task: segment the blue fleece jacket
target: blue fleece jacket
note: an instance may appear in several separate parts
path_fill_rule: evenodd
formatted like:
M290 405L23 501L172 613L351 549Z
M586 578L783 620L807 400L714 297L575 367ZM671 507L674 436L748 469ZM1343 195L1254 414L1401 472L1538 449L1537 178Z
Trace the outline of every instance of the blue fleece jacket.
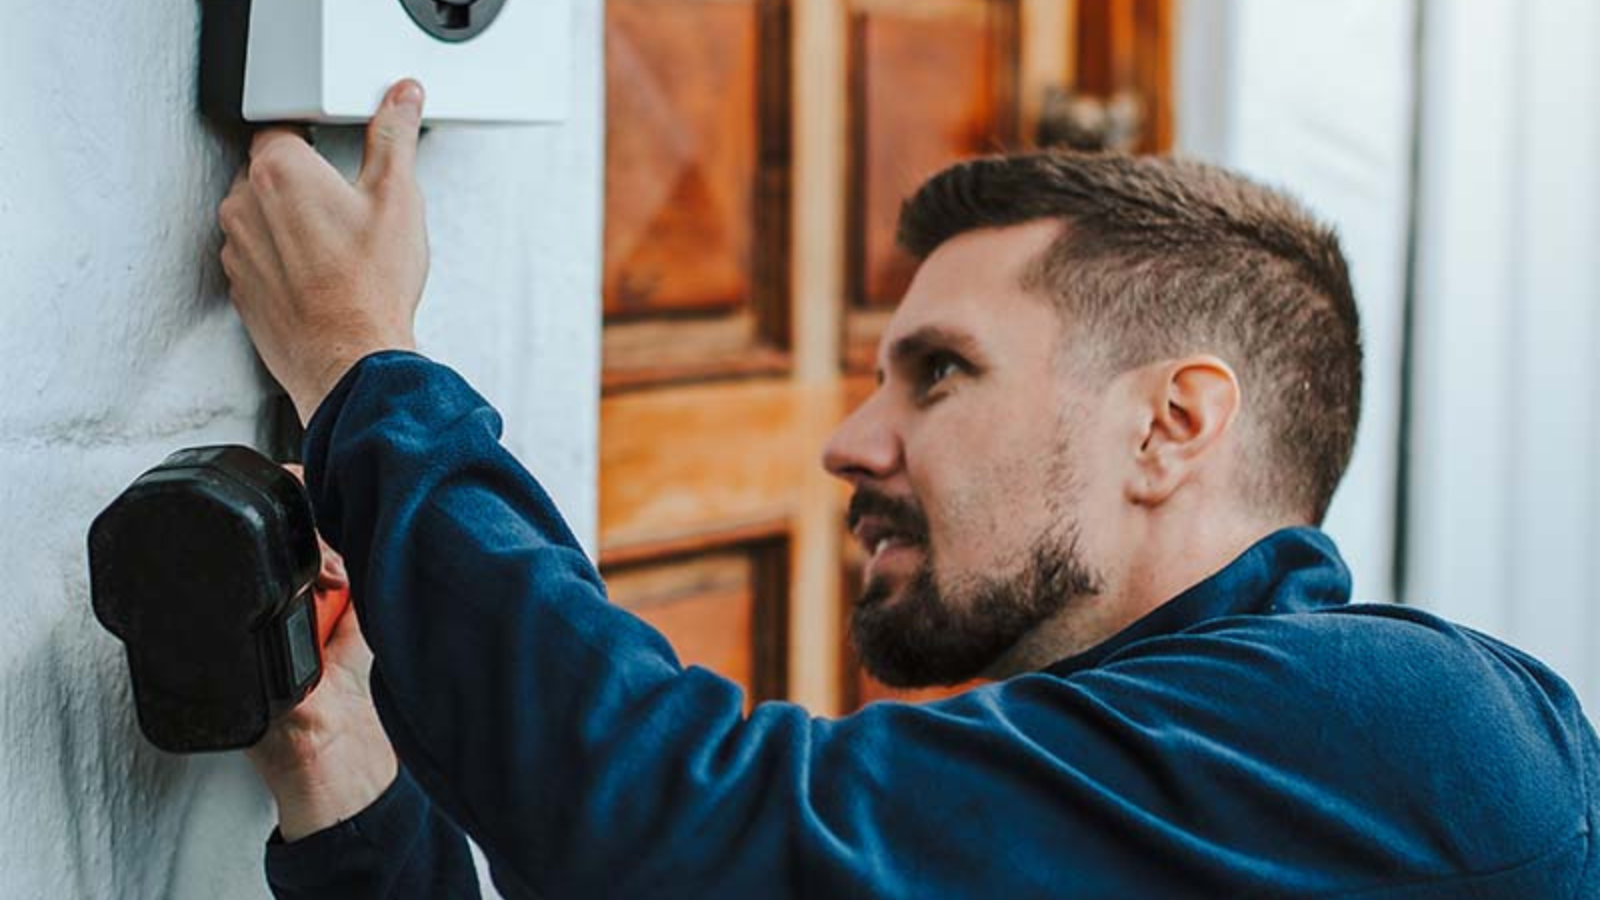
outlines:
M498 414L456 374L415 354L385 353L363 360L321 406L307 433L307 478L323 531L346 558L365 631L374 652L373 697L406 771L380 800L354 819L294 843L268 845L267 876L279 897L474 897L479 893L462 830L482 847L501 893L516 897L946 897L1035 898L1333 897L1393 900L1600 898L1600 865L1594 845L1600 748L1570 689L1544 665L1498 641L1411 608L1348 604L1349 576L1329 538L1310 528L1282 530L1105 643L1045 669L924 706L878 703L840 719L817 718L789 703L764 703L747 714L739 688L706 670L682 667L659 633L607 600L602 582L544 491L501 445Z

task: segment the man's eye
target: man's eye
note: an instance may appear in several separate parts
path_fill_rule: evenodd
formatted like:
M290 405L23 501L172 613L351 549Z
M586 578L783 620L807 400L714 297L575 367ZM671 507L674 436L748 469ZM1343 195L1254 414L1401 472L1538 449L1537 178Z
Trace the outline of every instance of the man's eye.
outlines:
M945 353L936 353L929 356L924 362L921 388L926 391L936 386L947 378L963 371L963 365L960 359L951 354Z

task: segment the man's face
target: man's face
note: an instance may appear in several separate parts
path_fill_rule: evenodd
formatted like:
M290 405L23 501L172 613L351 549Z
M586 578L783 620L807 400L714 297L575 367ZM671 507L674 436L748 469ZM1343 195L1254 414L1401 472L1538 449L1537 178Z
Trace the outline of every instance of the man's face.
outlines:
M966 233L942 245L923 263L884 335L879 351L879 388L836 430L825 452L824 466L853 485L850 528L869 556L851 630L864 664L877 678L896 686L955 683L981 675L1036 626L1097 592L1102 579L1088 561L1092 536L1081 532L1079 520L1111 502L1106 475L1091 462L1104 438L1097 434L1095 402L1082 384L1074 385L1063 359L1063 322L1050 301L1022 289L1022 275L1059 233L1053 221Z

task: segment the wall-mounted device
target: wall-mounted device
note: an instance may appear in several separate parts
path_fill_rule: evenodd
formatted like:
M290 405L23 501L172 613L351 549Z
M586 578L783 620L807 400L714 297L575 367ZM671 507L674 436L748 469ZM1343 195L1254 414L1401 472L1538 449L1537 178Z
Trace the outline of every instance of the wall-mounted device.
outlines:
M368 121L388 87L404 77L417 78L427 90L426 122L551 122L565 119L569 94L571 0L204 0L201 58L201 100L207 114L224 121L350 123Z

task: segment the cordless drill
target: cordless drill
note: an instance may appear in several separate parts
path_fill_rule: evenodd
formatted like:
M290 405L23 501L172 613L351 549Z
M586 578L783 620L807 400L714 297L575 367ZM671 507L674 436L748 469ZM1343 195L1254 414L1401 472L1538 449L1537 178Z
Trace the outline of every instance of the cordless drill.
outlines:
M321 591L316 585L321 559L312 510L305 489L292 474L257 452L244 446L210 446L181 450L138 478L93 521L88 537L92 606L100 623L125 644L139 726L152 744L174 753L233 749L253 745L263 736L271 720L297 705L317 685L322 672L323 648L349 601L347 589Z

